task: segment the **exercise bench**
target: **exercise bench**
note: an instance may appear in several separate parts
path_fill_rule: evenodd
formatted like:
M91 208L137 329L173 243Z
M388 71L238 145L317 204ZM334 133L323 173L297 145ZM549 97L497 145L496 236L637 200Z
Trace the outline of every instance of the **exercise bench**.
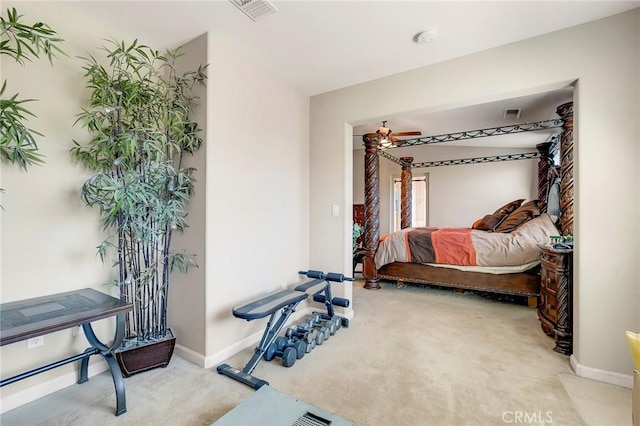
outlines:
M232 309L232 314L236 317L250 321L270 316L260 342L256 347L252 357L241 371L226 364L222 364L217 367L217 372L239 381L257 390L268 383L251 375L260 360L266 352L299 303L308 298L308 294L303 291L286 289L273 292L260 299L239 307ZM321 278L307 283L312 287L324 282Z
M337 319L341 321L341 325L348 326L348 319L335 317L334 314L333 305L345 307L349 307L349 300L344 298L332 297L331 290L331 282L355 281L341 274L310 270L298 272L312 279L291 289L285 289L272 292L261 298L240 307L234 307L231 312L235 317L250 321L270 316L259 344L255 347L253 355L242 370L232 367L225 363L217 366L217 372L232 378L257 390L270 383L251 375L262 357L269 362L280 347L276 344L279 333L299 304L311 295L315 302L324 303L327 309L327 314L321 314L324 321ZM286 367L293 365L295 359L285 362L295 350L291 347L282 348L283 363Z

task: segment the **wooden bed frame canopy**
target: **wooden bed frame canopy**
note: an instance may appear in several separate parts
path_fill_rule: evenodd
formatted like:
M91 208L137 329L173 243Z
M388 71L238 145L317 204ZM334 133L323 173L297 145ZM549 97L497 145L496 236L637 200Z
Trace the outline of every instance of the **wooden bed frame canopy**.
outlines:
M508 154L489 156L447 160L441 160L428 162L416 163L413 162L413 157L405 157L397 158L384 151L378 151L378 155L396 163L401 166L410 166L410 168L425 168L443 166L481 163L510 161L532 159L540 158L542 154L540 151L526 153ZM554 145L555 140L560 138L557 136L553 136L549 142Z
M458 288L528 296L530 305L533 297L539 293L539 277L531 273L505 274L499 275L474 272L464 272L455 269L431 267L426 265L406 263L395 263L376 269L374 258L380 236L379 156L386 158L401 166L401 228L411 227L411 211L412 169L417 168L464 164L509 161L538 158L538 195L540 211L547 212L547 197L553 177L559 175L560 183L559 207L562 235L573 235L573 101L559 106L556 111L560 118L530 123L408 139L403 140L401 147L429 144L557 128L563 129L558 139L536 145L537 152L418 163L413 162L413 157L395 157L380 149L381 135L376 133L365 134L363 138L365 149L364 251L363 270L366 289L380 289L379 280L384 279L437 285ZM559 171L553 165L553 157L559 146L561 153ZM522 285L513 286L513 280L522 280Z

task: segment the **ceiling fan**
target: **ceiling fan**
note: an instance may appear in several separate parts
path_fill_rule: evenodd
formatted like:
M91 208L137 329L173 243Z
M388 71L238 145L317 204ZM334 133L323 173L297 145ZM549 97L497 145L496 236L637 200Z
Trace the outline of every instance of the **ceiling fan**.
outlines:
M382 121L382 126L377 129L375 133L379 134L382 138L380 144L382 148L387 148L395 146L402 146L402 137L413 136L420 136L423 134L419 131L393 132L390 128L386 127L387 120Z

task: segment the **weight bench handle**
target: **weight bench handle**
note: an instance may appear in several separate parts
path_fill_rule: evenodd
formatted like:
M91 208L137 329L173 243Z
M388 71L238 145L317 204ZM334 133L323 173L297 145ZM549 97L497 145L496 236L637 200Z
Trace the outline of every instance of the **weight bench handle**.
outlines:
M347 277L342 274L334 273L330 272L325 275L325 280L330 281L336 282L351 281L355 281L355 279L350 277Z
M336 273L331 272L325 273L321 271L313 270L309 270L307 271L299 271L299 274L304 275L311 278L323 279L327 281L339 282L348 281L355 281L355 279L351 277L347 277L342 274Z

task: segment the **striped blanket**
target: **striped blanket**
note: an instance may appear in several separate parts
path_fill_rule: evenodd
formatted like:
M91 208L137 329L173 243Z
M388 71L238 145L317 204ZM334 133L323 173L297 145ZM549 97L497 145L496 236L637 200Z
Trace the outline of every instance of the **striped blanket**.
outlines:
M409 228L384 236L380 241L375 257L377 269L391 262L406 262L430 264L443 264L467 266L485 266L494 267L523 265L540 260L540 250L538 245L549 242L549 236L560 234L550 217L546 213L528 221L510 233L487 232L468 228Z

